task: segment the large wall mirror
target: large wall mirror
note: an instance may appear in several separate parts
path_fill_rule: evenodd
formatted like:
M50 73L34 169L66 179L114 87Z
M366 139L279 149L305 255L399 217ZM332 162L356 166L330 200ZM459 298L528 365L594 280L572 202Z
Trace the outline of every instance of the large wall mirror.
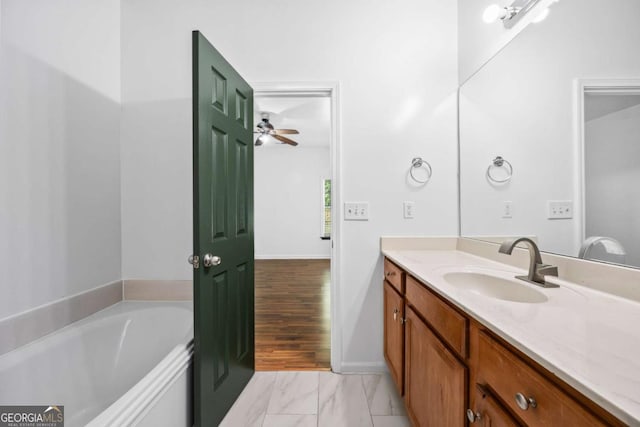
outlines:
M508 236L533 236L543 251L632 266L640 268L640 23L640 0L560 0L553 4L546 20L531 24L461 86L460 105L461 234L466 237L493 239Z

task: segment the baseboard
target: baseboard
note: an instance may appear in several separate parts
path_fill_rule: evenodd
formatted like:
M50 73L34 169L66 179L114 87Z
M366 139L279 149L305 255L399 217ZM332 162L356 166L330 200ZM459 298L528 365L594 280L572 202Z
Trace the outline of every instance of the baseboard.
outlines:
M331 255L255 255L254 257L256 260L283 259L331 259Z
M344 374L352 374L375 373L382 373L389 372L385 362L341 362L341 369L339 373Z
M118 280L89 290L54 301L0 320L0 355L10 351L93 314L122 300L122 282Z

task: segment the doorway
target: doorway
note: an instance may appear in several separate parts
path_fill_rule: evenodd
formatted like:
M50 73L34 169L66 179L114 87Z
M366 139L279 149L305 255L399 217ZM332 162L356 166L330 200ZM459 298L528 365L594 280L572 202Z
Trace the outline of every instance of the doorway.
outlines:
M640 266L640 246L637 241L640 236L640 225L637 220L640 209L640 193L636 184L640 178L640 147L637 143L637 136L640 131L640 80L602 80L584 81L580 88L581 111L582 189L583 206L581 238L579 257L636 267Z
M333 151L335 147L335 88L313 86L284 88L279 85L257 85L254 96L254 124L261 124L264 133L255 134L254 161L255 193L255 313L256 370L331 370L331 363L332 321L332 297L335 244L337 232L334 216L336 185ZM268 132L263 129L275 129Z

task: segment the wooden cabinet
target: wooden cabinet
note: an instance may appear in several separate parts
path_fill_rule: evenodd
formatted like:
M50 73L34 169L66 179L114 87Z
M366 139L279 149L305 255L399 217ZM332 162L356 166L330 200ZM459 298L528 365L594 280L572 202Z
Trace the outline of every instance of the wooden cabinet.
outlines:
M476 377L478 382L491 388L507 407L528 425L545 426L581 427L586 426L605 426L606 424L599 420L569 396L526 363L486 333L481 332L479 336L479 358Z
M465 426L466 367L457 359L431 331L412 309L406 309L405 379L405 405L413 426Z
M384 301L384 353L392 376L404 398L408 415L414 427L429 426L464 427L465 425L490 427L537 426L594 426L624 426L621 422L526 356L498 338L483 326L385 258Z
M402 295L404 295L404 273L401 269L386 258L385 257L384 264L384 279L390 284Z
M456 310L411 276L406 276L406 299L426 321L460 357L466 358L467 354L467 336L468 322L467 318Z
M403 385L404 373L403 369L404 365L403 361L404 353L404 328L403 323L405 314L404 311L404 302L403 298L390 283L384 282L384 355L388 365L391 376L401 396L404 390Z
M496 400L489 390L477 384L474 388L473 403L470 407L474 408L468 410L468 417L470 424L480 427L518 427L522 425L503 409L502 405Z

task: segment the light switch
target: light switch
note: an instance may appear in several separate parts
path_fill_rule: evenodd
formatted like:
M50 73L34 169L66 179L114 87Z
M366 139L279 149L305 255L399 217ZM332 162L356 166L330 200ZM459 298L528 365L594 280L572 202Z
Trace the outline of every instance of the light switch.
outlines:
M415 202L413 201L404 201L403 204L403 210L404 218L407 219L412 219L414 218L415 210Z
M346 202L344 205L344 220L354 220L367 221L369 218L369 202Z
M571 219L573 216L573 202L570 200L560 200L562 201L554 200L550 200L547 202L548 214L548 219Z
M502 212L502 218L512 218L513 216L513 202L511 201L503 201Z

